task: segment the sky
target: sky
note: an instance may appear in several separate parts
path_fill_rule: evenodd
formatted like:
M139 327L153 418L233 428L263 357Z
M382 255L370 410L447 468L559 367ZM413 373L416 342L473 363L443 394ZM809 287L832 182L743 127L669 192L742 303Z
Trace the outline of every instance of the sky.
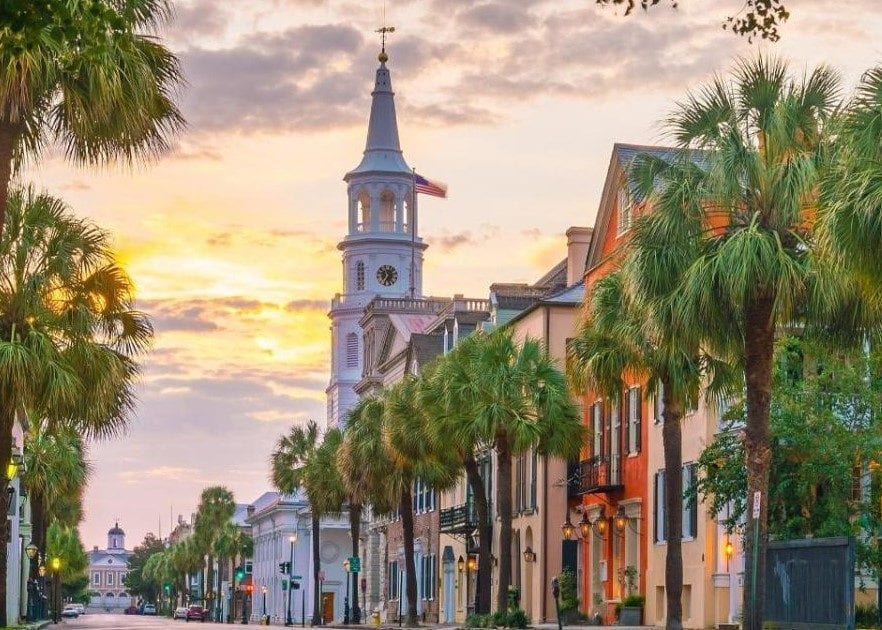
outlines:
M338 244L346 229L346 189L341 177L358 163L363 149L383 13L383 0L176 0L176 16L160 35L180 58L188 81L178 98L189 125L168 156L133 169L81 170L51 154L20 177L63 198L73 210L113 233L115 248L137 286L139 306L153 317L157 335L138 386L140 404L125 436L90 445L94 470L86 495L82 537L87 548L105 545L107 531L118 518L131 549L149 531L168 534L170 520L191 516L203 486L224 484L245 504L270 489L268 459L276 439L294 424L313 419L324 425L324 391L329 375L329 300L343 286ZM424 293L486 297L491 282L533 281L566 255L564 232L571 225L592 225L613 142L664 143L663 118L679 99L717 73L728 73L739 56L769 53L789 58L796 72L826 62L841 71L846 88L853 85L864 70L882 61L882 17L877 0L852 0L844 12L840 0L789 0L792 16L777 44L751 44L721 29L725 17L740 10L741 0L680 0L678 10L663 6L629 16L584 0L387 0L386 23L396 28L387 45L404 157L424 175L447 182L450 199L421 201L420 234L427 242Z

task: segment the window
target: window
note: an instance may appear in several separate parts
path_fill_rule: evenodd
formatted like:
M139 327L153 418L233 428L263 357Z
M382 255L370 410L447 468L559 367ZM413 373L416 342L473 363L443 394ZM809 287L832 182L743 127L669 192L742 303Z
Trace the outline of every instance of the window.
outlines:
M371 201L369 193L366 191L362 191L358 197L357 206L358 219L359 227L359 231L367 231L371 222Z
M610 435L609 444L610 454L609 473L610 483L614 484L618 484L620 477L620 460L622 447L621 424L621 416L618 404L612 404L610 410Z
M357 333L351 332L346 335L346 368L358 368L358 360L359 346Z
M665 524L665 501L664 497L665 485L665 474L663 469L655 473L654 480L654 542L658 543L662 543L666 541Z
M437 582L437 557L434 553L422 557L420 563L420 581L422 598L426 600L431 600L435 599Z
M101 573L99 572L94 572L93 575L93 585L98 586L101 584Z
M592 455L599 458L603 452L603 427L602 404L599 400L592 405L593 440Z
M420 513L430 512L434 510L436 506L436 490L420 479L416 479L413 485L413 512Z
M626 407L627 438L628 454L634 454L639 453L641 446L641 418L642 412L641 387L633 387L627 390L625 399Z
M387 580L387 589L388 599L397 599L399 595L399 587L398 564L397 561L388 563Z
M683 464L683 487L684 491L683 514L683 538L695 538L697 534L698 525L697 521L698 509L696 498L688 498L687 492L691 490L696 482L696 464L692 463Z
M632 201L631 196L626 184L624 182L619 190L617 201L617 214L618 218L617 225L617 235L620 235L628 231L632 225Z
M111 587L114 583L114 575L112 572L108 572L107 575L107 585Z
M365 290L365 267L364 262L358 261L355 266L356 286L356 290Z
M530 489L530 497L529 508L534 511L536 510L537 502L537 488L538 454L534 449L531 458Z
M514 508L516 513L522 513L526 508L526 481L527 477L526 464L526 453L522 453L515 459L515 503Z

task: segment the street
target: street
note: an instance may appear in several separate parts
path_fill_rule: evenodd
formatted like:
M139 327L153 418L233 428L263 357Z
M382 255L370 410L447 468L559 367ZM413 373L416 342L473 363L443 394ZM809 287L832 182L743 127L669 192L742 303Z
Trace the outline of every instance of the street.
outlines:
M189 624L182 620L173 621L165 617L113 614L87 614L75 619L64 619L61 624L67 629L90 629L117 630L142 629L146 630L188 625L203 625L193 621ZM54 626L50 625L49 630Z

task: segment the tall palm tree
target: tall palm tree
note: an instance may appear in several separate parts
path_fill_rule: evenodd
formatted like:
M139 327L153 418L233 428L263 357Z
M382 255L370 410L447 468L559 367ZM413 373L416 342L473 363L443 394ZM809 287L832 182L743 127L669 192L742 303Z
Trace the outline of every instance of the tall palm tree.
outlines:
M321 568L320 549L320 525L322 516L340 512L344 498L343 486L336 469L336 449L339 445L341 437L338 431L329 432L325 439L328 444L323 450L317 424L310 420L305 427L293 426L288 434L280 438L271 456L271 481L280 492L293 495L302 487L311 506L313 569L313 584L318 585ZM323 622L319 589L314 587L313 615L312 624L319 625Z
M49 0L36 11L31 3L5 3L0 13L5 28L0 35L0 233L6 226L4 220L11 177L26 158L37 158L48 144L59 144L69 160L88 165L119 161L130 163L140 158L156 156L168 147L169 138L183 126L183 119L172 98L183 81L178 59L156 38L156 29L170 17L171 7L169 0L97 0L89 3Z
M134 401L133 380L137 373L136 358L145 351L152 337L152 328L146 316L134 310L134 291L130 280L114 260L107 234L90 223L74 218L59 199L29 190L17 190L10 193L5 232L0 239L0 419L0 461L10 461L15 414L25 409L32 416L47 418L49 431L57 424L75 428L85 439L113 434L125 427ZM6 532L0 527L0 625L5 624L6 572Z
M474 422L471 410L475 403L476 393L472 381L471 367L477 360L477 356L480 351L480 340L474 336L470 336L460 342L454 350L431 363L422 371L420 394L423 398L423 406L432 417L427 438L433 442L433 448L447 448L458 456L464 469L476 519L480 549L484 552L478 554L478 560L474 607L477 614L490 613L492 576L491 559L493 525L488 494L478 461L478 454L490 448L492 443L487 441Z
M229 523L235 511L235 501L232 492L224 486L212 486L204 489L201 494L194 525L194 538L198 543L207 557L205 575L203 583L203 598L212 599L212 616L216 615L219 603L219 598L215 586L215 574L214 565L216 540L224 525Z
M76 431L59 427L54 431L49 431L45 422L31 420L30 429L24 440L22 482L30 497L32 532L31 540L40 550L45 550L48 524L56 519L70 526L76 526L79 520L70 524L65 508L71 496L79 504L80 495L91 472L91 466L85 457L82 437ZM37 563L31 563L32 578L36 579Z
M410 376L384 391L384 408L382 438L386 447L387 458L391 465L386 474L386 484L391 496L398 495L398 508L402 523L405 560L405 586L407 598L407 609L404 623L408 626L418 625L417 608L417 581L414 542L413 486L418 479L435 490L444 490L451 487L461 475L460 463L454 452L448 448L433 449L431 441L427 439L429 420L418 391L419 380Z
M782 60L760 57L740 62L729 79L720 78L683 100L666 122L681 151L677 162L679 172L695 159L694 150L702 151L692 184L684 187L683 203L654 207L659 229L640 246L650 255L676 243L689 243L677 305L682 331L691 332L695 342L708 348L715 356L731 357L743 366L747 413L745 439L748 494L760 517L748 519L745 538L748 563L744 592L744 630L761 630L766 564L768 490L770 458L769 419L774 342L779 325L829 328L844 340L860 336L862 328L879 322L845 268L816 247L818 188L830 163L830 128L840 102L838 77L824 66L794 80ZM655 161L655 172L642 179L660 189L684 184L678 176L668 177L668 167Z

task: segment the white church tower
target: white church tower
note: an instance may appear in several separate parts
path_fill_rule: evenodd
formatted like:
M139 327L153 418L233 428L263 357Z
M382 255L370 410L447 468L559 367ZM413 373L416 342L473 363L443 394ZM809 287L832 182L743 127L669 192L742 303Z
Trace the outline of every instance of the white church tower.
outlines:
M380 63L376 73L365 150L358 166L346 174L348 206L348 233L337 247L342 251L343 273L343 292L333 298L330 312L332 335L331 379L327 390L327 426L344 428L346 412L359 400L353 388L362 376L364 345L359 321L368 302L376 296L395 298L422 298L422 254L427 246L418 236L417 205L412 189L413 175L401 152L390 73L386 65L388 59L384 47L378 58Z

